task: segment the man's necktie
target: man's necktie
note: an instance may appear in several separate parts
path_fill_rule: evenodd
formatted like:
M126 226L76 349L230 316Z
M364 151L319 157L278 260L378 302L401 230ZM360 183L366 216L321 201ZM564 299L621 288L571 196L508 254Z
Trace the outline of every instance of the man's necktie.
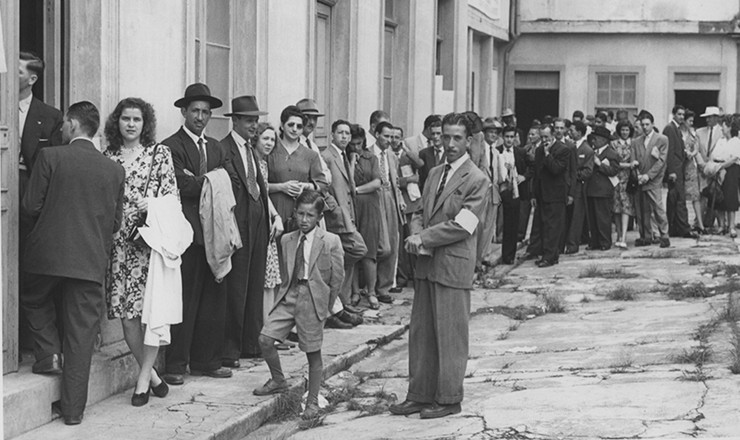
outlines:
M341 155L346 172L351 191L354 195L355 189L355 183L350 168L350 164L344 151L343 152L342 150Z
M299 245L296 251L295 260L295 264L293 272L293 282L298 282L298 281L306 279L305 268L304 247L306 236L301 234Z
M389 183L388 174L387 164L386 159L387 161L386 151L384 150L381 152L380 159L381 184L383 185L387 185Z
M495 180L494 163L493 165L494 157L493 145L489 145L489 167L491 179L492 182L496 181Z
M435 156L436 160L435 162L435 166L440 164L442 163L443 149L438 149L440 150L435 150Z
M207 168L205 148L203 138L198 138L198 149L200 157L199 170L199 176L205 175L207 172Z
M253 200L256 201L259 199L259 188L257 184L256 177L256 168L254 162L252 151L251 147L247 144L245 144L244 149L245 147L248 164L247 165L247 188L248 192Z
M707 147L707 155L710 156L712 152L713 148L712 147L712 141L713 131L714 127L709 127L709 137Z
M444 189L448 175L449 172L452 166L448 163L449 164L445 164L445 168L437 192L435 196L434 205L436 205Z

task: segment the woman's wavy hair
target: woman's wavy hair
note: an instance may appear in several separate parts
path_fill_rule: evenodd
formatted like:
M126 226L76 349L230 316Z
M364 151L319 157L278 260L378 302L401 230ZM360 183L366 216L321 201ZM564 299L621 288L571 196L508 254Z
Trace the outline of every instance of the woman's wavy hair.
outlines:
M301 118L303 126L307 123L307 119L305 114L300 110L300 108L294 105L286 107L281 113L280 118L280 127L279 136L282 140L284 131L282 125L284 124L293 116Z
M259 139L262 133L263 133L269 129L276 133L275 128L268 122L260 122L257 126L255 132L255 136L251 140L251 145L256 148Z
M730 127L730 132L732 137L736 137L740 131L740 114L727 114L721 117L720 122Z
M623 120L619 122L618 122L615 129L615 135L619 138L621 139L621 129L624 127L628 127L630 131L629 130L629 135L628 139L630 139L634 137L634 126L627 120Z
M140 138L142 146L147 147L155 143L156 127L156 119L155 112L152 105L140 98L130 97L121 100L107 119L104 130L104 134L110 150L119 150L124 142L118 124L119 120L124 109L134 108L141 110L143 121L143 126Z

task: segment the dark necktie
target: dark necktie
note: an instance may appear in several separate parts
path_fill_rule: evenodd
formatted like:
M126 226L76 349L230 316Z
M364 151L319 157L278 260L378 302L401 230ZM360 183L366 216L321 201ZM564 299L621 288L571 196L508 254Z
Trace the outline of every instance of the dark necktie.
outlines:
M341 155L343 162L347 175L347 177L352 193L354 193L355 189L355 185L350 168L350 164L344 151L343 152L342 150Z
M244 147L246 151L246 155L248 163L247 166L247 188L248 192L253 200L256 201L259 199L259 189L256 180L256 168L254 162L252 151L251 147L247 144L245 144Z
M306 235L301 234L299 245L296 251L295 260L295 264L293 272L293 283L306 279L305 270L304 246L306 238Z
M207 166L205 148L203 138L198 138L198 149L200 157L199 170L199 177L207 173Z
M712 147L712 143L713 127L709 127L709 137L707 147L707 156L710 156L712 152L713 148Z
M492 182L494 182L494 177L495 175L494 170L494 166L493 162L494 160L494 156L493 145L489 145L489 167L491 179Z
M442 149L438 149L440 150L435 150L435 166L441 164L442 162L442 154L444 150Z
M434 205L436 205L444 189L448 175L449 172L452 166L448 163L449 164L445 164L445 168L437 192L435 196Z

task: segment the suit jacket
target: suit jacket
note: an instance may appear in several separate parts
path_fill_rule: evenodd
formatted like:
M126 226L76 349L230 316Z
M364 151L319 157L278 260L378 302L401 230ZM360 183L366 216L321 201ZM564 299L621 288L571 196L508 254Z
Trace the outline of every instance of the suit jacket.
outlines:
M577 154L575 144L572 140L565 138L561 140L555 142L562 142L571 153L571 157L568 166L567 176L568 176L568 196L574 196L574 192L576 189L577 167Z
M199 212L199 208L201 191L205 177L197 175L199 171L200 156L196 144L181 127L176 133L161 142L171 148L175 173L184 215L194 229L194 244L204 245L202 227ZM207 171L222 167L227 168L228 158L228 152L216 139L206 136ZM184 173L187 169L190 174ZM234 179L230 172L230 178Z
M438 161L433 147L427 147L419 152L419 157L425 164L419 169L420 187L424 189L427 178L431 169L445 162L444 153L442 159Z
M587 184L587 197L600 197L611 198L614 194L614 186L609 178L617 175L620 170L620 158L618 154L611 145L607 145L600 154L594 150L594 157L598 157L602 162L599 166L594 165L593 172ZM608 164L604 161L608 160Z
M494 152L492 156L493 166L493 176L492 173L491 168L486 157L486 151L490 148L488 143L484 141L481 147L481 150L482 157L476 165L484 174L488 181L488 199L492 204L497 205L501 203L500 188L500 184L504 183L501 169L503 166L500 162L497 146L493 146Z
M569 195L575 199L583 198L585 194L584 190L593 173L594 167L594 151L586 141L583 141L579 147L572 150L575 154L576 162L576 170L574 178L574 181L571 186L571 190Z
M711 145L709 145L709 141L710 127L708 126L702 127L696 130L696 135L698 139L698 151L704 162L709 161L711 154L719 139L723 137L721 129L719 125L715 125L712 130L712 138Z
M396 215L399 221L399 224L405 224L405 217L400 203L403 199L399 186L398 171L398 159L390 148L386 150L386 156L388 160L388 165L389 179L391 187L391 190L394 196L394 203L396 210ZM370 151L375 155L374 147L371 147Z
M248 212L248 198L252 197L248 193L247 175L246 168L248 164L243 163L239 148L230 132L227 136L220 141L227 154L228 171L238 176L234 190L236 205L234 212L235 216L242 240L245 246L248 244L248 237L244 236L247 230ZM256 172L256 180L260 191L260 195L264 208L265 223L266 227L265 231L269 230L268 190L261 172L258 161L251 146L249 146L247 154L251 154Z
M484 220L486 203L485 199L488 182L486 177L471 160L466 160L449 179L437 202L434 201L439 184L445 168L441 166L432 169L423 192L423 229L420 235L424 247L432 251L432 255L418 255L415 278L424 279L450 287L461 289L472 290L477 251L477 236ZM473 214L479 221L472 234L455 219L459 215L464 216Z
M411 151L414 151L417 155L422 150L428 147L428 143L427 138L421 133L416 136L406 138L404 141Z
M641 135L632 142L631 149L631 156L633 160L637 160L639 164L637 168L639 174L648 176L649 180L639 188L644 191L661 189L667 166L668 140L666 136L654 132L648 145L645 145L645 135Z
M27 169L31 171L37 156L40 149L51 145L62 145L61 130L63 119L62 112L44 103L40 100L33 97L30 104L27 116L21 137L21 152Z
M355 190L354 177L354 167L351 166L345 167L344 161L341 156L336 150L335 145L329 145L321 154L331 177L331 183L328 187L326 192L333 197L336 203L334 209L330 211L325 211L325 220L327 230L334 233L351 233L357 231L355 220L355 211L354 194Z
M405 214L409 214L421 211L422 209L422 201L421 197L413 201L409 197L407 188L409 183L410 177L404 177L401 169L405 166L410 167L413 172L412 177L416 178L416 183L419 187L419 193L423 189L419 175L419 164L412 159L406 151L402 151L398 163L399 188L400 187L403 199L406 205ZM416 154L418 155L418 150Z
M308 264L308 284L317 318L322 321L331 315L330 307L335 301L340 290L344 277L344 269L343 262L344 254L340 238L332 233L316 227ZM292 282L292 278L295 265L295 256L300 240L300 231L294 231L281 236L282 255L283 263L279 266L284 269L281 277L282 283L279 288L277 299L271 310L279 304L288 292Z
M666 181L669 174L676 174L680 179L684 172L684 166L687 159L683 137L677 126L672 121L664 128L663 133L668 139L668 144L667 167L664 179Z
M529 199L529 193L528 189L531 178L530 168L527 164L526 153L522 148L516 147L512 147L515 163L515 167L519 176L523 176L526 179L518 185L519 194L519 198L523 200L525 199ZM497 149L500 154L502 154L504 150L504 145L498 145Z
M555 142L550 149L549 155L545 155L544 146L541 142L535 151L534 174L532 187L534 197L538 202L553 203L566 203L568 192L568 173L570 161L572 160L572 152L561 142Z
M122 217L125 173L124 168L99 152L91 141L78 138L69 145L55 148L44 148L39 153L22 204L23 211L37 222L27 238L22 267L31 273L87 280L103 284L114 232L119 229Z

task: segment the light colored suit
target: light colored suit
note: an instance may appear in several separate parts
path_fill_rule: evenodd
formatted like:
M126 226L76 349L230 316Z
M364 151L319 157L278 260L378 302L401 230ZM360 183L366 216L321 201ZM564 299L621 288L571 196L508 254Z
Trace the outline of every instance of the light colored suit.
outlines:
M337 235L317 227L315 231L308 266L308 283L317 318L322 321L331 315L330 306L337 298L344 278L343 259L343 252L340 239ZM300 231L294 231L284 235L281 239L282 252L288 265L280 265L285 268L281 275L282 283L278 291L277 299L271 311L280 303L287 294L292 282L292 277L295 265L295 255L299 243Z
M487 261L491 262L495 257L493 249L493 242L494 238L497 234L498 220L498 213L501 202L500 189L500 184L503 183L502 162L496 145L491 148L487 142L483 142L482 158L478 167L483 172L487 179L488 183L488 190L486 194L485 219L482 226L481 233L478 234L478 241L477 264ZM492 150L492 154L489 161L487 154L487 150Z
M398 159L389 147L384 154L387 158L389 179L389 186L382 187L379 191L382 215L384 215L390 247L390 254L377 258L377 272L376 295L388 295L390 288L394 285L394 281L398 256L399 236L399 226L405 224L405 217L399 203L403 200L398 183ZM374 152L378 147L374 145L370 150ZM382 159L376 154L379 161Z
M639 175L647 175L649 179L645 184L641 185L635 196L636 215L638 222L640 237L645 240L652 240L653 230L651 219L651 215L655 217L659 233L664 238L668 233L668 223L662 200L662 183L667 166L668 138L660 133L653 133L647 145L645 145L645 136L643 135L635 139L631 146L631 155L633 160L637 160L639 164L637 168Z
M415 153L418 154L420 151L429 146L428 139L421 133L416 136L406 138L404 141L408 148Z
M435 198L444 170L444 165L432 168L423 191L423 229L420 235L424 248L431 251L431 255L419 255L417 260L415 293L410 324L409 347L409 368L410 378L407 399L415 402L449 404L459 403L463 398L463 383L468 355L468 325L470 309L470 290L473 286L477 247L477 236L483 219L488 181L484 173L477 168L468 158L449 178L436 204ZM463 226L470 228L472 215L479 221L472 233Z
M703 169L703 165L710 161L711 154L713 151L719 139L723 137L720 125L718 124L711 128L711 144L709 144L710 130L710 126L703 127L696 130L696 135L698 139L697 150L702 160L697 160L700 190L704 188L708 185L709 179L704 176Z

